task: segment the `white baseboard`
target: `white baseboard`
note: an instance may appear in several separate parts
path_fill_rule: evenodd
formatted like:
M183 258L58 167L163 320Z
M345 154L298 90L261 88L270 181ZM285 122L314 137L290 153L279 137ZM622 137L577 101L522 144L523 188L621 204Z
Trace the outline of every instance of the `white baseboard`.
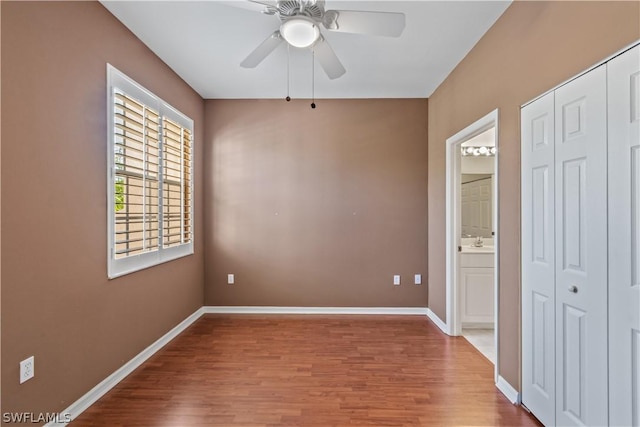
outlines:
M465 329L494 329L495 327L495 322L463 322L462 324L462 328Z
M58 420L65 420L67 413L72 421L76 418L138 367L174 338L178 335L194 322L203 315L204 311L201 307L180 323L113 373L59 414ZM49 422L44 427L61 427L66 425L66 423L54 422Z
M427 315L427 308L423 307L298 307L276 306L203 306L204 313L211 314L317 314L374 315Z
M520 399L520 393L516 390L502 377L498 375L498 381L496 382L496 386L508 399L511 403L516 404L520 404L521 400Z
M451 335L449 331L449 329L445 322L444 322L434 313L428 308L426 314L429 319L443 332L448 335Z

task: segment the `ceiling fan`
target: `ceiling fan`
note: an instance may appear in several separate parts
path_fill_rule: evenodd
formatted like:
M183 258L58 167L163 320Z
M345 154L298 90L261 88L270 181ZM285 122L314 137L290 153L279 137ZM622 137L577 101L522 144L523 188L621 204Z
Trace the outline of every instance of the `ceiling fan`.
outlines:
M259 7L264 14L277 16L281 22L279 29L275 31L244 59L240 65L245 68L254 68L259 64L277 47L284 42L291 46L298 48L309 48L313 50L314 56L330 79L335 79L347 72L331 47L321 33L321 25L326 30L330 31L392 37L399 37L403 32L405 25L405 17L404 13L363 11L331 10L325 10L325 0L247 0Z

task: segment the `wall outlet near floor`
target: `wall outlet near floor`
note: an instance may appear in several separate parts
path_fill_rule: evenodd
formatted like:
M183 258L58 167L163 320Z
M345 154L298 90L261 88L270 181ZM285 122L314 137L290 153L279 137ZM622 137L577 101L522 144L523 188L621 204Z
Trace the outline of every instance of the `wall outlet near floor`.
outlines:
M234 284L235 282L234 274L228 274L227 277L227 283L230 284Z
M394 275L393 278L393 284L396 286L400 285L400 275Z
M34 356L30 356L30 357L20 362L20 384L21 384L34 377L35 373L34 364Z
M415 274L414 277L414 284L419 285L423 282L422 281L421 274Z

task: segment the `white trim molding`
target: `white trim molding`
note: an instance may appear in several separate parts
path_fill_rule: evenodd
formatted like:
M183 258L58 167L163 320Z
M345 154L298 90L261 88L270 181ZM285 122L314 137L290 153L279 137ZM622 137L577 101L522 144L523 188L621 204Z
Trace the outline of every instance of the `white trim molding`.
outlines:
M123 137L115 130L120 126L117 111L125 107L116 102L119 93L142 104L143 111L147 108L154 110L158 117L159 126L163 126L164 120L170 120L191 133L190 149L192 159L188 162L184 162L185 139L180 135L181 152L179 165L180 178L178 180L182 189L188 178L191 192L193 196L194 171L193 167L194 145L194 121L189 118L111 65L107 63L107 132L108 136L107 147L107 212L108 216L107 227L107 277L112 279L166 262L194 254L194 202L192 197L189 212L190 239L185 241L184 234L185 224L181 221L180 229L181 241L178 245L169 247L163 243L163 230L162 207L164 190L157 192L156 198L160 215L154 224L158 227L158 244L138 254L129 254L116 258L116 195L114 186L118 181L117 174L129 172L118 169L118 157L125 154L120 153L117 147L126 148L127 144L116 142ZM163 156L165 141L161 131L158 141L158 179L162 179L165 160ZM147 176L146 160L140 170L142 179ZM185 210L185 199L181 196L181 219ZM143 137L143 149L146 153L146 141ZM143 199L142 204L148 203Z
M495 109L446 140L446 268L446 330L449 335L454 336L462 335L462 329L459 304L458 243L461 227L460 220L460 175L461 165L460 144L477 135L495 126L495 145L497 150L495 154L495 170L493 184L493 222L495 231L499 231L499 199L498 184L499 176L498 172L499 146L499 110ZM496 349L499 348L499 263L500 249L499 234L494 237L494 319L495 325L494 340ZM497 384L499 378L499 369L500 365L499 354L496 354L496 360L494 366L494 378Z
M427 308L427 312L426 314L429 319L444 333L451 336L452 334L449 328L446 323L441 320L431 309Z
M498 376L498 381L497 379L496 386L499 391L503 393L511 403L517 405L521 403L521 398L520 393L507 382L502 376Z
M446 275L446 323L452 335L461 335L461 326L458 311L458 298L457 289L454 285L458 279L457 244L460 234L459 201L460 185L460 144L469 139L493 127L496 129L496 147L498 147L498 110L496 109L447 139L446 144ZM495 160L496 164L495 169L494 190L497 189L497 178L498 152L496 152ZM498 258L498 240L496 235L494 239L495 251L495 262ZM494 215L497 213L497 191L493 208ZM496 269L495 280L497 284L498 271L496 261ZM494 218L494 225L498 225L497 218ZM498 319L496 315L495 319L496 323ZM497 285L495 289L497 294Z
M424 307L299 307L277 306L204 306L203 309L205 314L323 314L334 315L338 314L349 315L428 315L428 308Z
M157 340L110 375L63 411L57 419L64 420L68 414L70 417L71 421L75 420L78 416L114 387L121 381L168 343L182 332L204 314L204 309L201 307L188 317ZM56 422L49 422L44 427L62 427L67 425L66 423Z

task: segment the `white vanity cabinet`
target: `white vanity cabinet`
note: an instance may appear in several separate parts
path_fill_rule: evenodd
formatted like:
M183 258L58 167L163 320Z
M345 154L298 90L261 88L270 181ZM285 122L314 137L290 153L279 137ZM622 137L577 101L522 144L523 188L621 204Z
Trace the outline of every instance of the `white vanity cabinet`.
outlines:
M461 320L463 327L492 327L494 320L494 270L493 266L494 258L494 253L489 251L481 252L467 252L463 249L459 254L460 258L460 305Z

